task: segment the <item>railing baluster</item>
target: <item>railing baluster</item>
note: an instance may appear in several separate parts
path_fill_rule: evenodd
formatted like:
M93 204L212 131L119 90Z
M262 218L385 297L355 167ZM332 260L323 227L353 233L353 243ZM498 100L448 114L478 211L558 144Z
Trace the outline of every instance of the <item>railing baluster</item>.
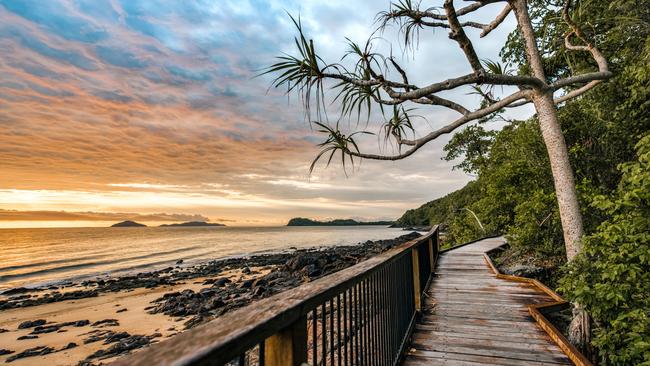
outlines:
M318 342L317 323L318 323L317 310L317 306L312 312L312 365L316 366L317 364L318 366L318 355L317 351L318 345L317 347Z
M324 366L326 365L327 355L327 337L326 314L326 305L327 304L323 303L321 311L321 327L322 349L321 364Z
M330 332L329 336L330 344L330 366L334 366L334 358L335 354L334 341L335 332L334 327L334 308L333 303L334 305L333 299L329 299L329 308Z
M360 345L361 336L360 327L360 315L359 306L360 308L359 299L359 286L358 283L355 287L355 333L356 337L355 342L355 356L357 364L361 364L360 349L359 345Z
M341 325L341 296L339 293L337 296L337 355L338 363L337 361L338 366L342 366L342 351L341 332L342 334Z

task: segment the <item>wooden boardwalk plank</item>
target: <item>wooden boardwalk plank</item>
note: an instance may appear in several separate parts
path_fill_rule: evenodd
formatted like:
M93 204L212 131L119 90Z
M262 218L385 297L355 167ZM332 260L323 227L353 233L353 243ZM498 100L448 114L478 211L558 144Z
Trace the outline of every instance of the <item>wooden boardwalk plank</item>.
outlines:
M403 365L413 366L434 365L463 366L492 365L512 366L517 365L572 365L571 361L535 322L528 312L528 305L555 301L548 294L527 283L512 282L496 278L485 262L483 253L503 244L503 238L489 238L441 254L423 303L423 316L415 327L411 346Z

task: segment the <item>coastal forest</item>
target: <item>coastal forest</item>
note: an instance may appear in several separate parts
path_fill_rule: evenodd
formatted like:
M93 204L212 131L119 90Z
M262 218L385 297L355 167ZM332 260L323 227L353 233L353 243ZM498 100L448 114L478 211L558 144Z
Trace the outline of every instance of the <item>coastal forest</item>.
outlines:
M553 274L551 284L559 289L565 297L582 305L593 318L592 343L603 365L621 365L650 364L650 49L650 4L633 1L584 1L580 3L581 21L598 31L601 51L610 57L610 69L615 77L585 95L558 108L558 114L574 171L586 236L582 253L567 265L561 225L550 166L536 116L524 121L510 121L502 130L489 129L489 120L470 126L455 134L445 148L445 159L459 161L455 168L477 177L463 188L404 213L396 223L406 226L443 224L448 242L457 244L488 235L506 234L510 245L507 256L543 267ZM546 7L546 1L531 2L536 20L535 31L541 39L545 73L551 78L559 78L569 70L587 67L591 61L580 54L569 54L556 42L562 42L559 13ZM503 62L527 68L521 38L514 32L501 52Z

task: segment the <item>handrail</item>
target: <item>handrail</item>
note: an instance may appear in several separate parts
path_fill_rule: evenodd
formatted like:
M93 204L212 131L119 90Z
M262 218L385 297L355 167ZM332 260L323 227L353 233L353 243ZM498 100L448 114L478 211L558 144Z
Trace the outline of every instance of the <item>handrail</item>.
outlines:
M225 365L234 362L240 365L255 364L270 366L312 364L379 364L394 365L398 363L408 342L418 315L424 290L431 277L439 251L438 226L434 226L427 234L370 258L351 267L256 302L248 306L226 314L210 322L153 345L146 349L118 360L111 365Z

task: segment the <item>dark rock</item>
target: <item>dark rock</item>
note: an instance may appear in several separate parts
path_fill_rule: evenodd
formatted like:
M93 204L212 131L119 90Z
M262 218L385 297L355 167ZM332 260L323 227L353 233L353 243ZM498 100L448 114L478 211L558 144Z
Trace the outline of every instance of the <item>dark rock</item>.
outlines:
M238 288L243 289L247 289L252 287L254 281L252 280L244 280L238 287Z
M104 319L95 322L90 325L93 326L103 326L101 327L108 326L119 326L119 321L116 319Z
M125 312L129 309L125 308L123 308L118 310L117 309L116 313L120 313Z
M208 301L208 306L206 306L210 309L216 309L224 306L227 304L220 298L213 298Z
M242 270L241 272L244 274L249 274L251 273L251 269L247 266L245 266Z
M32 291L32 290L22 287L17 287L19 288L14 288L1 292L0 295L8 296L12 295L21 294Z
M42 319L37 319L39 320L29 321L25 321L19 324L18 329L26 329L35 327L40 326L46 324L46 320Z
M2 333L9 332L9 330L2 328L0 328L0 335Z
M211 288L204 288L200 290L199 293L202 297L211 297L217 292L215 289Z
M52 324L54 325L39 326L35 327L33 331L29 334L39 334L50 333L58 331L62 326L61 324Z
M180 259L176 261L176 264L179 265L183 263L183 259Z
M263 277L261 278L255 279L252 285L252 287L263 287L268 285L268 280Z
M311 278L312 277L316 277L320 276L323 272L321 268L315 264L309 264L301 269L301 273L306 276Z
M86 362L90 361L94 359L103 359L121 355L128 353L134 349L140 348L147 345L151 343L152 337L148 336L136 335L125 337L120 339L116 342L106 349L101 349L90 355L86 358Z
M88 320L78 320L80 321L76 321L74 324L75 327L80 327L85 326L90 324L90 321Z
M119 333L112 333L107 335L104 339L104 344L108 344L113 343L125 338L130 337L130 334L127 332L121 332Z
M8 357L6 360L7 363L23 358L36 356L40 356L48 354L54 352L53 348L45 346L39 346L32 348L28 349L20 353Z
M17 338L17 340L27 340L40 338L36 335L25 335Z
M71 342L59 350L60 351L66 350L78 347L77 343Z
M229 278L225 278L224 276L224 278L220 278L215 281L214 283L214 287L223 287L227 284L232 282Z
M200 314L193 317L184 323L185 328L188 329L192 328L205 322L206 321L204 317Z
M14 351L6 349L0 349L0 355L6 355L14 353Z

